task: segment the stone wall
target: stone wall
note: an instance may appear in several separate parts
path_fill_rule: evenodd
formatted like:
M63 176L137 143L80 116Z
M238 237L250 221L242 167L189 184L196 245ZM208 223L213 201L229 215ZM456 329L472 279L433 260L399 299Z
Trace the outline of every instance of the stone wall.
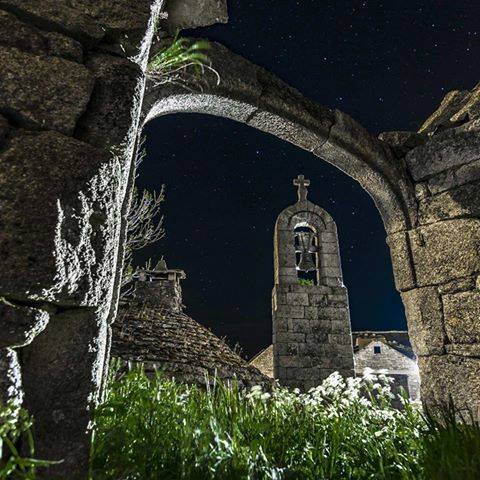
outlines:
M354 357L355 363L355 374L361 377L366 367L372 369L375 373L386 370L386 375L391 376L395 379L398 376L407 376L407 382L406 389L412 400L418 400L420 397L420 382L418 366L414 358L412 358L389 345L385 342L380 340L373 340L365 346L359 348ZM380 353L375 353L374 348L380 347Z
M75 2L64 0L1 0L0 5L0 356L3 399L16 390L35 419L36 457L64 461L39 474L48 478L86 478L89 444L88 426L92 409L97 401L108 350L108 323L115 311L115 273L119 268L118 246L121 242L123 209L137 133L148 51L152 36L152 15L160 6L152 0L102 0Z
M297 387L305 390L318 385L335 370L346 376L353 376L353 354L347 289L343 285L337 236L335 224L329 215L319 207L305 200L285 209L278 217L275 227L274 250L274 267L275 283L272 296L274 376L284 386ZM306 225L314 231L318 248L317 259L317 285L300 284L297 272L294 242L294 230L299 225Z
M447 402L450 395L459 406L467 406L477 414L480 404L480 264L480 85L471 91L452 92L447 95L439 108L420 129L419 133L393 132L383 134L379 137L389 143L408 171L414 183L417 205L417 223L414 228L390 236L389 240L395 271L396 282L405 306L411 340L419 362L422 381L422 399L433 405Z

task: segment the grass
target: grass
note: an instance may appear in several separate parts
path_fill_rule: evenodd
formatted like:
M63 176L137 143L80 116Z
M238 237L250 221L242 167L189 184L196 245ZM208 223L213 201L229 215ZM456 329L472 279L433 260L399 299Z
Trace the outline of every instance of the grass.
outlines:
M452 416L440 420L422 414L419 408L406 401L404 411L392 409L390 388L385 378L344 379L334 374L321 386L305 394L280 388L268 393L257 387L248 392L242 392L235 386L228 388L218 381L209 391L176 383L161 376L149 379L138 369L110 384L107 400L97 411L95 439L93 445L92 478L96 480L118 479L194 479L266 480L371 479L468 479L480 479L479 452L480 433L478 424L456 423Z
M200 40L193 42L186 38L176 36L171 43L156 54L151 60L148 67L149 75L158 75L167 76L191 66L197 71L203 71L203 68L209 63L209 59L205 52L210 48L209 42L204 40Z
M461 480L480 480L480 422L474 419L469 413L466 418L455 411L452 405L438 417L427 413L426 420L428 430L422 439L422 464L425 479Z
M36 471L38 467L50 465L51 462L38 460L34 458L35 451L34 446L33 437L31 432L32 420L26 411L17 407L12 402L5 405L0 405L0 451L1 455L0 464L0 479L8 479L13 480L17 479L34 480L36 476ZM24 446L24 450L28 452L28 456L25 456L20 453L18 447L19 443Z
M325 479L446 480L478 480L480 476L480 424L472 418L462 419L452 407L441 415L433 416L405 400L402 412L391 407L392 396L387 378L369 374L363 379L344 379L334 373L320 386L304 394L280 388L265 393L259 386L245 392L217 381L209 390L177 383L160 375L148 379L141 370L137 369L109 382L106 401L96 410L92 448L91 480L224 480L321 480ZM34 458L34 446L30 430L31 420L23 410L16 416L12 405L0 409L0 437L4 455L0 468L0 478L34 480L37 467L48 464ZM23 457L17 450L19 440L29 449L29 456Z

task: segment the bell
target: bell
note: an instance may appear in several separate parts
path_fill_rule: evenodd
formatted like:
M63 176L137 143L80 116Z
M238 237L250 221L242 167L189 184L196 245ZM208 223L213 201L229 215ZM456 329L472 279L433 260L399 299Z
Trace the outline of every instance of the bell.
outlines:
M312 255L309 253L303 254L302 252L300 259L296 269L304 272L316 271L316 267L312 259Z
M300 254L300 259L298 263L296 269L305 272L316 271L316 266L312 254L316 252L317 250L313 243L313 232L298 232L296 235L299 243L295 247L296 252Z

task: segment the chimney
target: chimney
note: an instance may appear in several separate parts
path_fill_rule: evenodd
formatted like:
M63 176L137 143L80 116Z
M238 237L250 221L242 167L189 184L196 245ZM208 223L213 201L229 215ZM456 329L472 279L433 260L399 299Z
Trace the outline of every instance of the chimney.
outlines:
M133 295L134 299L151 306L157 307L167 312L176 313L181 313L184 307L182 301L182 293L180 283L181 280L186 278L184 270L168 269L164 260L161 260L153 270L143 270L139 273L138 278L135 284L135 289Z

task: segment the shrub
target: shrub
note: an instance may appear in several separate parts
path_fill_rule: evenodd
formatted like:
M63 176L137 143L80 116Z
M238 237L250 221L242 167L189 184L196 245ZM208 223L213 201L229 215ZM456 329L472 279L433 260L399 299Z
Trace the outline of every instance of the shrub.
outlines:
M210 48L209 42L205 40L200 40L193 42L189 39L176 36L167 46L154 55L148 66L148 72L151 77L158 75L167 77L166 76L177 73L191 66L197 72L203 72L204 67L209 64L209 58L204 52Z
M314 285L314 281L310 279L305 279L299 278L298 281L299 284L302 285Z

